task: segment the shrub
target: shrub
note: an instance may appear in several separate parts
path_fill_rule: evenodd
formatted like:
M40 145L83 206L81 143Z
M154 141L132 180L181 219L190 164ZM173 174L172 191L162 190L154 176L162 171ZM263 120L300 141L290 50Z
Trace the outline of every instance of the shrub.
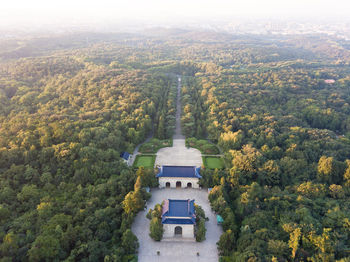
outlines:
M146 213L146 218L150 220L152 219L152 211L154 210L150 209L149 210L147 214Z
M211 144L206 144L202 146L201 147L202 150L201 151L207 154L218 154L219 152L216 146Z
M196 220L199 221L201 219L206 219L205 214L205 213L202 207L198 205L195 205Z
M150 237L156 241L160 241L162 239L164 231L163 228L163 224L161 223L162 209L162 205L158 204L156 204L153 211L151 208L146 216L149 219L151 219L150 226Z
M162 205L158 204L156 204L153 211L153 209L151 209L149 210L146 216L147 218L151 220L151 219L155 217L161 219L162 211Z
M134 235L130 229L128 229L123 233L122 238L122 246L126 254L134 254L136 253L139 246L138 240L136 236Z
M202 153L209 154L219 154L219 151L217 147L206 140L196 140L198 139L191 137L193 138L186 138L186 145L187 147L191 147L199 149Z
M228 230L222 234L219 241L217 243L218 249L221 256L229 255L230 253L233 249L235 242L235 237L233 232L231 231L233 230Z
M195 230L196 234L196 241L199 242L200 242L206 239L205 236L206 233L205 222L208 219L205 217L205 213L201 206L197 205L195 205L196 219L196 226Z
M237 232L237 226L235 216L232 210L228 207L227 207L222 215L223 215L224 221L222 225L224 230L226 230L230 229L234 232Z
M204 219L200 219L198 223L197 221L196 228L196 241L199 242L200 242L206 239L205 237L206 231L205 225L205 221Z
M160 219L155 217L153 217L150 223L150 237L156 241L160 241L162 239L164 231L163 226Z

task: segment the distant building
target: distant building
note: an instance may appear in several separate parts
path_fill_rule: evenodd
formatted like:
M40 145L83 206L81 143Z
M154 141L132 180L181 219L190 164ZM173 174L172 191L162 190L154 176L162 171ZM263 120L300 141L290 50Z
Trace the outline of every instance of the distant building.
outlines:
M199 172L201 167L189 166L163 166L159 168L159 172L157 175L159 182L159 187L162 188L166 187L169 188L199 188L198 182L201 177Z
M170 199L164 201L163 205L162 216L162 221L164 232L163 237L166 238L178 237L189 238L194 238L194 227L196 223L196 217L195 213L194 200L174 200Z
M333 79L327 79L323 81L327 84L331 84L335 83L335 80Z

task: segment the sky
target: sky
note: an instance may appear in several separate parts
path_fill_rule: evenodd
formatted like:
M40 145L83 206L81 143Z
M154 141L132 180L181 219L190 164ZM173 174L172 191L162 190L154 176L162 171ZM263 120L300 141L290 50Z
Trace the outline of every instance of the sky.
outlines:
M235 17L257 18L270 18L274 17L281 18L285 17L316 18L321 19L325 17L341 18L350 16L350 0L175 0L59 0L3 0L0 6L0 23L4 25L8 25L16 24L20 25L53 23L80 23L80 24L112 22L149 21L160 22L173 21L183 21L183 19L215 19Z

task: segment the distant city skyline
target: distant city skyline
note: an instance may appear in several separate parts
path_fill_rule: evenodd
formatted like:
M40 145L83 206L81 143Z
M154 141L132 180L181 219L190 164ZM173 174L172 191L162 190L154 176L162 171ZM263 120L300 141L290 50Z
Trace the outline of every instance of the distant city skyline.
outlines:
M296 0L292 1L272 0L239 0L235 1L221 0L179 0L175 1L157 0L136 0L122 1L100 0L96 1L86 0L13 0L2 2L0 10L0 21L3 26L10 25L25 25L62 24L68 25L73 24L87 25L95 23L135 23L143 21L158 23L165 23L169 22L173 23L190 20L214 20L228 18L262 18L266 19L279 18L319 19L318 20L334 18L335 19L346 19L350 13L350 2L345 0Z

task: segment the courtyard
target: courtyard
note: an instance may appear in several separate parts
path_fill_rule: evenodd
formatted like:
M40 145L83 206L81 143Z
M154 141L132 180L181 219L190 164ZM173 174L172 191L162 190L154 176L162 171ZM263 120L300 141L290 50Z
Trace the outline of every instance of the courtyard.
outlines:
M156 262L160 261L173 262L192 262L194 261L217 262L219 258L216 243L219 239L222 232L221 226L217 226L215 214L211 211L210 204L208 200L208 192L204 189L167 189L151 189L152 197L147 203L147 210L138 213L133 224L132 229L133 232L138 238L140 245L138 252L139 262ZM195 199L196 204L200 205L209 219L205 224L207 229L206 238L203 242L187 241L180 239L163 240L160 242L155 241L149 237L149 225L150 221L145 217L149 209L154 207L156 203L160 203L165 199ZM198 251L199 256L196 255ZM159 251L159 255L156 253Z

